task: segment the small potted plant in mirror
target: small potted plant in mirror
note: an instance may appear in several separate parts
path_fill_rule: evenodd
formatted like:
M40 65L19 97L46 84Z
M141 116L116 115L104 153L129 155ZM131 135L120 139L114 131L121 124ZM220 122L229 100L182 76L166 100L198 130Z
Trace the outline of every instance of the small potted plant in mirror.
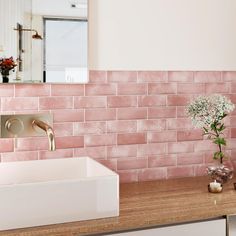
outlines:
M194 126L203 130L203 135L212 140L214 144L216 144L218 150L213 153L213 159L220 161L215 165L207 167L207 172L212 178L214 180L222 184L226 182L233 177L233 172L232 167L225 165L223 161L228 159L224 151L224 149L227 145L224 132L226 128L223 120L228 114L234 110L235 106L229 99L222 95L216 94L206 96L199 96L187 106L187 114L191 119Z
M11 71L14 71L14 69L17 65L13 58L14 57L10 57L8 58L0 58L0 72L2 76L2 82L4 83L8 83L9 81L9 76Z

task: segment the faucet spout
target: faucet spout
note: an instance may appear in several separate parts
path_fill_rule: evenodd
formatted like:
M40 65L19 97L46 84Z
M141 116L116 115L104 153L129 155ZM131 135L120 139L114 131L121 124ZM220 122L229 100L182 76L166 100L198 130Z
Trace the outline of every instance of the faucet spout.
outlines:
M49 145L49 151L54 151L56 150L55 139L54 133L52 127L44 122L39 120L33 120L32 125L34 128L35 126L40 128L45 131L48 137Z

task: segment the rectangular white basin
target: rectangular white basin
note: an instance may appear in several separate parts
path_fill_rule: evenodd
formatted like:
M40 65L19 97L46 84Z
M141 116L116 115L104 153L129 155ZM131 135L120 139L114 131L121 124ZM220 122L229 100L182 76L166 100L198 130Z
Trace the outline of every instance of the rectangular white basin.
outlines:
M119 214L119 176L115 173L99 163L87 157L81 158L71 158L47 160L18 162L4 163L0 163L0 230L4 230L28 227L45 225L69 222L118 216Z

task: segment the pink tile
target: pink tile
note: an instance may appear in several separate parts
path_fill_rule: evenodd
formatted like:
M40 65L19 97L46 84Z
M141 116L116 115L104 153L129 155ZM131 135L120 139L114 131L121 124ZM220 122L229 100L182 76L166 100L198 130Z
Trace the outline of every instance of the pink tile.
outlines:
M17 146L15 147L15 151L29 151L44 150L48 150L49 146L48 139L45 133L45 137L36 137L22 138L18 138L17 141Z
M123 84L118 84L118 89L117 94L120 95L143 95L147 94L147 84L142 83L144 84L139 83L141 84L137 84L129 83L131 84L125 83Z
M184 165L199 164L203 164L204 162L204 154L202 153L180 153L182 154L178 154L177 159L177 165L179 166Z
M144 169L139 171L138 178L139 181L148 181L162 179L166 179L167 175L167 173L166 168L153 168L151 169Z
M121 120L123 121L108 121L107 124L107 132L110 133L124 133L124 132L126 133L137 132L137 121L129 121L123 120L125 121Z
M107 98L104 96L101 96L97 97L75 97L74 100L74 107L79 109L84 108L106 108L107 104Z
M227 71L223 72L222 73L222 78L223 82L230 81L236 81L236 71L231 71L225 72Z
M236 94L231 94L228 96L226 97L229 97L232 103L236 104Z
M194 75L194 81L198 83L215 83L222 82L221 76L221 72L204 72L200 71L202 72L195 72Z
M86 84L85 87L85 95L88 96L95 96L112 95L116 95L116 84Z
M106 159L106 148L105 146L101 146L99 147L90 147L80 148L74 149L74 156L77 157L86 157L86 156L90 157L94 159Z
M38 99L36 98L12 98L8 97L10 98L1 98L1 103L2 111L18 111L31 110L38 109Z
M186 153L193 152L194 150L194 146L192 142L179 142L175 143L168 143L168 153Z
M236 82L233 82L231 84L231 93L236 93ZM236 81L236 77L235 80Z
M106 132L106 122L86 122L84 123L75 123L74 126L74 135L78 135L95 134L101 134Z
M168 81L171 82L192 82L193 80L193 72L181 71L172 71L168 73Z
M165 119L160 119L156 120L138 120L138 130L139 132L150 131L160 131L165 129L166 127L166 123Z
M230 83L207 83L206 86L206 93L212 94L213 93L230 93L231 88Z
M53 111L54 121L55 122L83 122L84 120L84 110L79 110L73 109L75 110L57 110Z
M137 97L135 96L109 96L107 99L107 101L108 107L112 108L127 107L136 107L137 105Z
M108 70L107 75L108 82L115 82L119 83L130 82L137 82L137 73L133 71L109 71Z
M39 151L39 159L52 159L65 158L69 158L73 157L73 149L58 149L52 152L53 151Z
M53 127L55 134L56 137L71 136L73 135L73 123L68 123L69 122L65 123L55 123L54 122Z
M194 176L194 167L192 166L185 166L183 167L169 167L167 168L167 172L168 178L172 178L185 177L189 177Z
M173 119L169 118L171 119L167 119L167 128L172 130L187 129L192 129L194 128L190 119L191 118L181 118Z
M130 158L128 159L118 159L117 162L117 170L125 170L136 169L140 169L147 168L147 164L148 162L146 158Z
M114 159L110 160L98 160L99 162L100 163L105 166L114 171L117 171L117 161Z
M119 146L111 146L107 147L107 157L109 158L113 158L130 157L136 157L137 155L137 145L123 145Z
M232 139L227 140L227 148L230 149L234 149L236 146L236 139L232 138ZM216 148L215 146L217 145L213 146Z
M236 128L231 128L231 138L236 138Z
M84 96L84 85L80 84L66 84L66 88L64 84L52 84L51 87L51 95L54 96Z
M152 167L150 168L157 167L163 167L172 166L176 166L176 157L173 153L172 155L168 155L154 156L150 156L148 159L148 167Z
M148 111L148 117L149 119L164 118L172 118L176 117L176 107L159 107L161 108L157 107L159 108L149 108Z
M10 84L0 84L0 91L1 97L13 97L14 95L14 85Z
M213 141L208 140L204 140L202 141L195 141L194 144L194 150L195 152L208 151L212 151L217 150L217 149L216 145L211 142Z
M168 107L169 106L184 106L188 104L192 99L192 95L168 95L167 100Z
M154 155L165 154L167 152L167 148L165 144L161 143L154 143L150 144L144 144L138 145L138 156L141 157L149 155Z
M142 119L146 119L147 117L147 109L145 108L118 108L117 113L117 118L120 120L127 120Z
M73 108L73 97L41 97L43 98L39 98L39 107L41 110L56 109L68 109Z
M45 96L49 96L50 94L50 85L46 84L16 84L15 87L15 96L18 97L28 97Z
M199 129L193 129L195 130L187 131L177 131L177 140L180 141L186 141L201 140L203 139L203 131Z
M5 139L1 138L0 141L0 150L1 154L3 152L12 152L14 149L13 139Z
M117 137L117 144L120 145L138 144L142 144L147 143L146 134L144 133L133 133L128 134L118 134Z
M177 88L177 84L175 83L151 83L149 84L148 85L148 94L154 95L155 93L155 95L160 94L176 94Z
M166 131L158 132L149 132L147 137L148 139L148 143L157 143L166 142L177 141L176 135L176 131L164 130Z
M69 137L60 137L56 138L56 146L58 149L75 148L84 147L84 137L78 136L71 136Z
M205 164L201 165L195 165L194 168L194 176L203 176L207 175L207 172L206 171L207 165L203 165Z
M187 117L186 110L186 106L178 106L177 109L177 118L186 118Z
M116 143L116 135L112 134L105 134L103 135L86 135L85 138L85 146L89 147L94 146L104 146L115 145Z
M121 171L122 170L118 171L120 182L123 183L137 182L138 180L138 171L136 170L123 170Z
M116 118L116 109L90 109L85 111L85 120L88 121L98 121L111 120L115 120Z
M179 94L204 94L205 92L205 84L203 83L178 83L177 88L178 95Z
M3 153L1 156L1 161L4 162L8 162L23 161L34 160L38 160L38 152L32 151L34 152L19 152Z
M164 95L153 95L149 96L139 96L138 99L138 103L139 107L147 107L162 106L166 105L166 96Z
M167 72L159 71L142 71L138 72L138 82L141 83L152 83L167 82Z
M89 71L89 83L106 83L107 81L107 72L105 71L91 71L93 70Z

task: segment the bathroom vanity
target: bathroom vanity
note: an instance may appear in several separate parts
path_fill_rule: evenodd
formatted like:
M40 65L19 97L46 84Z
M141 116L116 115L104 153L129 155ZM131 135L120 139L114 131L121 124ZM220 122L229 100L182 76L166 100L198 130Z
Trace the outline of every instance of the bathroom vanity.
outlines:
M0 232L0 235L13 236L28 236L35 235L39 236L56 235L65 236L78 235L109 235L126 236L159 235L166 236L205 235L211 235L220 236L227 235L227 223L230 222L230 236L234 235L235 216L230 216L236 213L236 192L233 187L233 183L235 179L225 185L223 192L219 194L208 193L207 189L207 185L210 181L208 177L194 177L192 178L187 178L125 184L121 184L120 189L120 216L116 217L62 224L7 231Z

